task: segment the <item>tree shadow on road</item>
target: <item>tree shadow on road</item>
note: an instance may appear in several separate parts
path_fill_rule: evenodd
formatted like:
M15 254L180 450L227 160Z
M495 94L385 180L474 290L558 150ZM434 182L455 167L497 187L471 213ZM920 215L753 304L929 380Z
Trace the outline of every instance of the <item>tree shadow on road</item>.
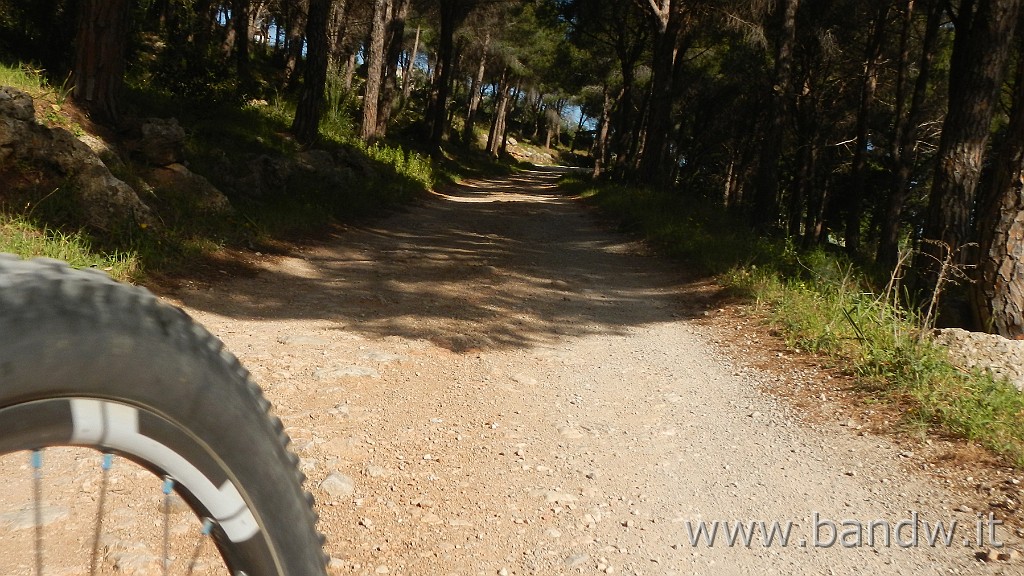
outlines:
M304 319L326 321L334 328L373 338L392 336L427 340L456 352L556 344L560 338L590 334L625 334L633 327L702 314L711 298L677 264L647 254L642 243L609 230L608 226L557 188L558 169L537 169L499 178L476 180L452 186L407 211L358 230L339 235L333 241L277 261L250 278L238 278L180 296L187 306L230 317L253 319Z

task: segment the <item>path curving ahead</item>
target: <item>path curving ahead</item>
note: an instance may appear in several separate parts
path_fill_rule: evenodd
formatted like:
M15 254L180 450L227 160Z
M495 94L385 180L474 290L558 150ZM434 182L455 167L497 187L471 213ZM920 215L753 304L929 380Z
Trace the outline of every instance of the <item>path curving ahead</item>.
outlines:
M1014 573L1022 564L978 563L963 539L975 539L976 515L955 511L956 501L939 485L906 469L896 448L880 438L812 428L768 395L716 348L706 328L696 324L704 303L678 266L645 254L641 245L616 233L556 187L557 169L537 169L510 177L466 182L392 217L291 256L254 261L255 276L181 289L172 297L223 339L253 372L288 428L317 498L334 574L901 574ZM750 547L726 544L726 526L719 526L715 545L691 545L691 531L716 521L793 523L787 545L764 546L759 524ZM953 547L929 547L923 522L960 521ZM907 526L885 546L883 523L874 526L875 547L868 547L868 521L887 521L891 529L915 513L921 523L916 541ZM863 522L862 547L828 546L834 524L848 545L856 541L844 519Z

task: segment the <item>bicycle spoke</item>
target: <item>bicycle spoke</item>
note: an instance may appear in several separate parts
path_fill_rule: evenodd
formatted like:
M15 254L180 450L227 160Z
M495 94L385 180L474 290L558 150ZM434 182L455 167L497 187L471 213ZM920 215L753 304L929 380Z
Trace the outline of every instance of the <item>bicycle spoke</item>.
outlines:
M108 453L103 455L101 466L102 474L94 534L93 545L90 558L90 576L95 576L98 565L98 561L100 541L104 511L110 471L113 461L113 455Z
M35 551L36 573L41 576L43 573L43 538L42 497L42 454L41 450L34 450L31 454L31 464L33 471L33 478L35 538Z
M192 575L198 562L201 551L211 532L213 527L213 521L208 518L204 518L201 533L201 537L197 542L192 555L188 568L187 575Z
M163 503L164 514L163 535L163 575L168 576L169 572L170 557L169 550L170 524L171 496L175 481L169 477L165 477L163 485L164 502Z

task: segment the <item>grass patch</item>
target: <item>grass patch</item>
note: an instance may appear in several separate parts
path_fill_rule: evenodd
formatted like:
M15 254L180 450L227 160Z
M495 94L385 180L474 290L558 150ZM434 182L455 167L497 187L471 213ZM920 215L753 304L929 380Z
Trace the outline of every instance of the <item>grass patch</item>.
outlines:
M683 197L677 192L662 192L568 177L562 187L622 220L624 229L642 234L663 251L716 276L723 285L752 299L773 325L782 332L791 348L821 355L848 367L857 376L863 392L905 408L905 423L910 427L932 430L977 442L1019 466L1024 466L1024 395L1006 381L995 381L988 373L961 371L949 363L945 350L922 335L921 320L914 312L901 306L894 294L899 288L876 289L866 273L839 255L823 251L801 252L784 243L763 240L746 231L748 225L707 200Z
M563 179L561 185L564 190L579 196L617 218L621 230L643 235L663 252L673 257L684 259L707 274L720 274L736 267L749 267L787 261L789 266L793 265L792 256L781 243L772 243L756 237L745 223L738 221L736 217L706 201L674 193L664 193L653 190L614 183L596 183L584 176L572 175Z
M0 86L12 86L29 94L35 98L43 96L50 91L47 83L41 71L22 64L14 65L4 63L0 63Z
M127 281L137 274L139 263L137 255L131 252L102 253L95 250L87 237L79 233L68 233L44 228L40 229L36 224L22 218L0 214L0 252L16 254L26 258L40 256L62 260L77 268L91 267L103 270L116 280Z

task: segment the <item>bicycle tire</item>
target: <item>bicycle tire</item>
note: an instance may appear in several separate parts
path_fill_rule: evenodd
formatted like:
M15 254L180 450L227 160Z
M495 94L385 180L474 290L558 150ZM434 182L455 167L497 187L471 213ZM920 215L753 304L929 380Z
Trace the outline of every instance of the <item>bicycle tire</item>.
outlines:
M311 495L302 488L303 479L280 420L269 415L270 404L239 361L218 340L181 310L165 303L143 288L117 283L98 270L76 270L62 262L46 259L22 260L15 256L0 255L0 431L0 453L62 445L85 446L125 456L157 474L174 478L177 492L201 518L215 519L214 540L229 570L251 576L313 576L326 574L323 538L317 531Z

